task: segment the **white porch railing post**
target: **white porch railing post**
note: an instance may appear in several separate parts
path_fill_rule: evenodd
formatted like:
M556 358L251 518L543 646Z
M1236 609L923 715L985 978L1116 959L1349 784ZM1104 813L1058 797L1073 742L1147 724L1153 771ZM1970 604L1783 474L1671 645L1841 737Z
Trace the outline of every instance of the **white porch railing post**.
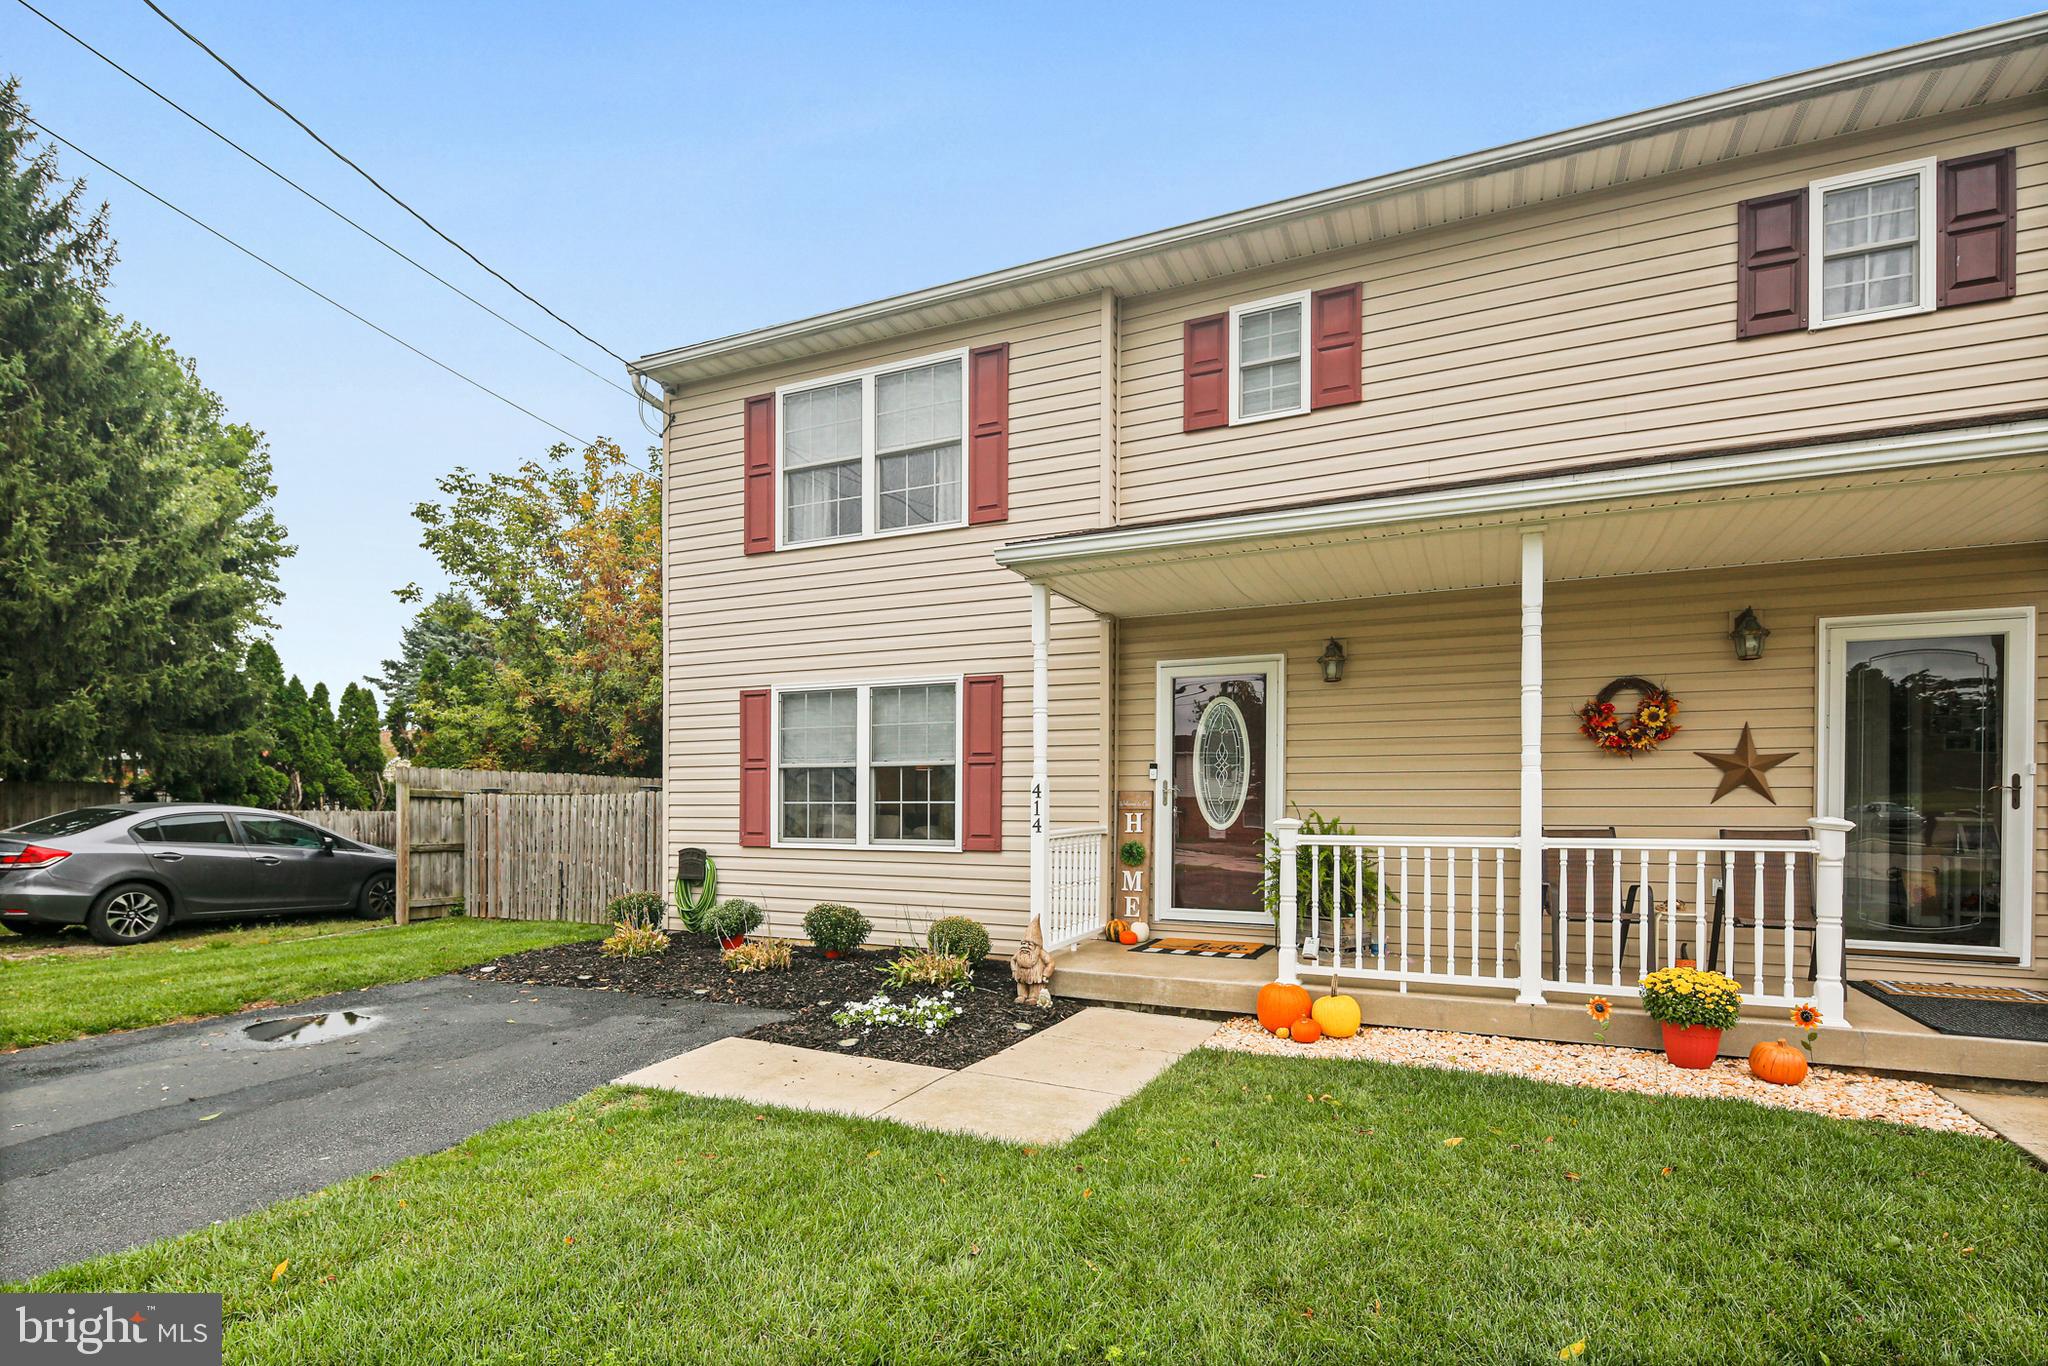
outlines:
M1543 797L1541 732L1542 726L1542 633L1544 578L1543 532L1525 531L1521 541L1520 785L1518 908L1518 1004L1544 1003L1541 906Z
M1279 959L1277 981L1290 983L1298 982L1297 877L1297 853L1302 822L1297 818L1287 817L1271 822L1278 849L1278 917Z
M1825 1028L1845 1028L1846 995L1844 977L1844 863L1847 835L1855 823L1839 817L1815 817L1807 820L1818 846L1814 882L1815 916L1815 968L1814 1003L1822 1013Z
M1049 731L1048 662L1050 628L1050 591L1044 584L1030 584L1031 608L1032 687L1031 692L1032 761L1029 814L1029 911L1039 921L1041 934L1048 932L1047 912L1049 905L1049 788L1048 771Z

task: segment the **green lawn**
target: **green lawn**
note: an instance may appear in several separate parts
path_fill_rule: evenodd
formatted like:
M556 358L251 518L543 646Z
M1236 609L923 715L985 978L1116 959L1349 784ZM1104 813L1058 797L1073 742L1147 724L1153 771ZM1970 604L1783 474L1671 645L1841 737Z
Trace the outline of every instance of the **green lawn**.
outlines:
M418 979L492 959L502 954L599 934L602 926L451 918L400 926L349 919L299 920L190 929L141 946L105 949L67 935L57 945L11 937L0 960L0 1048L15 1048L114 1030L227 1013L261 1002L287 1002L370 985Z
M1361 1360L1544 1362L1583 1339L1583 1362L2039 1361L2048 1356L2048 1178L2007 1144L1720 1102L1663 1100L1459 1073L1197 1052L1068 1148L1023 1149L866 1122L609 1088L447 1150L187 1237L45 1275L34 1290L223 1291L230 1362L1087 1361L1335 1362Z

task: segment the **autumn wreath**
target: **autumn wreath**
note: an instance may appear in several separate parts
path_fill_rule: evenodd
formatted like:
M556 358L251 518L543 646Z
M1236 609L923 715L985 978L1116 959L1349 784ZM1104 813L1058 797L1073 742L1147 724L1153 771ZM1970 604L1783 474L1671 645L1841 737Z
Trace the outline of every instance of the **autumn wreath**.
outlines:
M1614 679L1578 710L1581 732L1604 750L1630 757L1650 750L1680 731L1676 719L1680 707L1676 698L1660 686L1635 676ZM1637 706L1628 714L1616 709L1613 698L1627 691L1638 696Z

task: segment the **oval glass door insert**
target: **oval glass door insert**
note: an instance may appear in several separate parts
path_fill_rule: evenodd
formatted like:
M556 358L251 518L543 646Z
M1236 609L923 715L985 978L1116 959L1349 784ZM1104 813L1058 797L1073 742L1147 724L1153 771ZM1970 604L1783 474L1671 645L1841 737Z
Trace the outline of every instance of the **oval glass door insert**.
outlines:
M1193 747L1193 776L1198 809L1212 829L1223 830L1235 825L1242 813L1250 790L1250 736L1244 714L1232 699L1225 697L1213 700L1198 720Z

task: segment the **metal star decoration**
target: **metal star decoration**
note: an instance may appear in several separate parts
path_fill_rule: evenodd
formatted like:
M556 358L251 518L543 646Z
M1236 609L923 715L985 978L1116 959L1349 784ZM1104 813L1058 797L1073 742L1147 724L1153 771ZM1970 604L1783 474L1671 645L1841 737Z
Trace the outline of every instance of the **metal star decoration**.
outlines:
M1765 753L1758 752L1749 724L1745 723L1739 741L1731 753L1694 752L1697 756L1706 760L1721 770L1720 782L1711 800L1717 802L1740 787L1749 787L1774 804L1776 800L1764 775L1771 769L1794 757L1797 752Z

